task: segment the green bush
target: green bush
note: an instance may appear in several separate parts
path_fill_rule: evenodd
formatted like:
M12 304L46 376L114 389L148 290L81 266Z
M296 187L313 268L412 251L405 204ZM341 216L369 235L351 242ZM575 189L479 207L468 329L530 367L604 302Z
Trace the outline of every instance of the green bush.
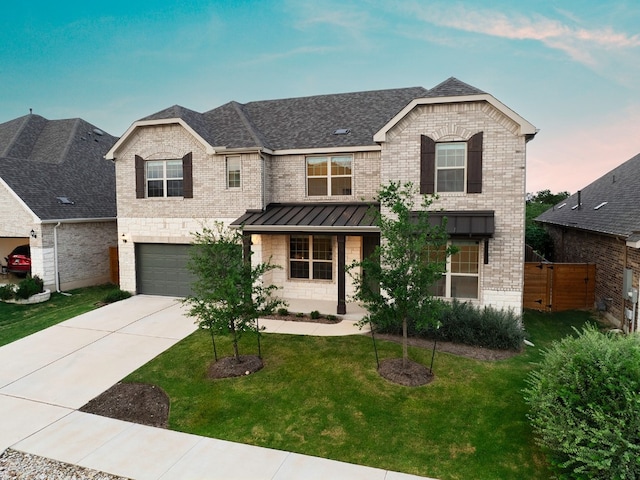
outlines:
M310 318L313 319L319 319L320 317L320 312L317 310L315 310L310 312Z
M494 349L509 350L518 350L522 345L525 335L520 317L511 310L501 310L488 306L482 308L474 306L470 303L455 301L441 309L440 329L429 328L428 332L431 336L441 340Z
M19 299L27 299L31 296L43 292L43 281L37 275L32 277L28 276L23 280L19 282L18 286L15 292L15 297Z
M530 374L524 394L531 411L529 416L539 444L544 448L557 475L563 479L640 479L640 336L636 334L627 336L601 333L592 325L584 329L578 337L567 337L553 345L544 355L539 367Z
M277 310L278 315L283 316L288 316L289 313L287 308L282 307Z
M434 302L434 315L437 321L423 329L418 329L413 321L409 321L408 327L409 335L501 350L520 350L525 336L520 316L515 314L512 310L499 310L492 307L477 307L468 302L453 301L452 303L441 301ZM386 327L378 325L378 330L382 332L399 334L399 331L393 331Z
M12 284L5 284L1 286L0 287L0 300L8 300L14 298L15 294L15 286Z
M129 298L133 295L130 292L122 290L119 287L108 292L103 299L103 303L112 303Z

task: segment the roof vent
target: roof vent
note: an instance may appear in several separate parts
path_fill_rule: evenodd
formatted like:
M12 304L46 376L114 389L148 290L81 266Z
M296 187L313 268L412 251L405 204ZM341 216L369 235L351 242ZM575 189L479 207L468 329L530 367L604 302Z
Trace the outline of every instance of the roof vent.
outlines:
M96 134L100 136L103 136L104 134L105 133L101 130L97 128L95 128L94 127L93 132Z
M58 196L60 197L56 197L59 203L61 204L70 205L74 205L74 202L69 199L68 197L64 196Z
M567 203L565 202L563 203L557 207L558 210L561 209L567 205Z
M351 131L350 129L346 128L339 128L341 129L337 129L332 133L335 135L346 135L350 133Z
M609 202L606 201L604 202L603 202L594 207L594 210L598 210L604 206Z

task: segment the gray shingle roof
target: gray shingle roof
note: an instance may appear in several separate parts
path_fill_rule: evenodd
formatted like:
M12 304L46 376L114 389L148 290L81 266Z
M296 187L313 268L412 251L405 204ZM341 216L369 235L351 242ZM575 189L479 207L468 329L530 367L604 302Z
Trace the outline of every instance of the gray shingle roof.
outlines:
M38 115L31 114L0 124L0 176L41 220L96 218L112 218L116 216L115 186L115 171L113 163L103 157L118 139L81 119L48 120ZM74 204L62 204L57 197L68 197Z
M484 94L480 90L452 77L430 90L418 87L336 94L251 102L244 104L231 102L201 114L176 105L141 120L182 118L212 146L232 148L266 148L274 150L317 148L334 148L376 145L372 136L415 98ZM333 134L338 129L348 129L350 133L343 135Z
M640 189L640 153L634 157L612 170L581 190L580 194L576 193L564 201L543 213L536 220L540 222L612 235L628 237L635 232L640 232L640 197L638 193ZM580 195L581 206L577 209L578 201Z

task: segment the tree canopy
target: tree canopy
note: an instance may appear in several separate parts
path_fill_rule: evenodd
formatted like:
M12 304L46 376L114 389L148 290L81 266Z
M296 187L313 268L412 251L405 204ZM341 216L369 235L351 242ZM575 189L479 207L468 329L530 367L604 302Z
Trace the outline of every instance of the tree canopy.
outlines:
M347 267L356 287L354 299L363 303L369 312L363 322L378 325L401 325L403 333L403 364L406 368L407 357L407 326L409 318L418 325L432 324L437 321L437 304L433 297L433 285L441 279L446 270L446 258L455 251L447 242L448 238L444 224L432 226L429 221L428 209L433 201L429 196L421 196L420 209L415 209L415 198L419 197L417 189L410 183L403 184L391 182L379 190L376 198L380 205L380 210L372 209L380 230L381 241L371 256L360 261L355 261Z

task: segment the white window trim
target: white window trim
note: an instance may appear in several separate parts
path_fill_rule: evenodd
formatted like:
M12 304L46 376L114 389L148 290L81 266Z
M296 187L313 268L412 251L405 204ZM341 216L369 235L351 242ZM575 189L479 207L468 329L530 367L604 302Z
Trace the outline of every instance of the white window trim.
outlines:
M154 199L165 198L183 198L184 192L184 169L181 177L167 177L167 162L180 162L181 168L183 160L176 158L172 159L168 159L146 160L144 168L145 180L145 194L146 198ZM168 187L167 182L170 180L180 180L183 182L182 191L183 195L168 196ZM162 163L163 170L162 174L162 178L148 178L148 165L151 163ZM154 181L158 181L162 179L163 191L163 196L149 196L149 182Z
M468 163L468 147L467 142L461 141L454 141L450 142L437 142L436 144L435 167L434 190L436 194L441 194L445 195L466 193L467 187ZM464 167L438 167L438 147L442 145L450 145L452 144L458 144L463 146L464 150ZM453 170L455 169L463 169L463 187L461 191L439 191L438 186L438 170Z
M236 155L230 156L225 157L225 170L226 188L230 190L237 190L242 188L242 163L240 155ZM230 172L229 167L229 160L237 160L238 164L239 186L230 186L230 180L229 176Z
M451 268L451 263L452 257L451 255L447 257L446 266L446 271L443 275L445 278L445 293L444 297L440 297L438 298L469 300L479 300L480 296L481 277L482 265L481 259L482 257L482 247L480 242L472 241L466 241L462 240L458 241L453 241L447 242L447 247L459 245L477 245L478 249L478 256L477 260L478 266L478 272L474 274L462 273L452 273ZM477 278L477 291L475 297L453 297L451 294L451 290L452 276L461 277Z
M337 154L330 154L326 155L305 156L305 188L307 197L348 197L353 196L354 188L354 159L353 155ZM351 175L332 175L331 170L331 159L335 157L349 157L351 164ZM327 158L327 175L308 175L308 160L315 158ZM332 195L331 180L333 178L350 178L351 194L342 194ZM327 194L323 195L309 195L309 178L314 179L326 179Z

